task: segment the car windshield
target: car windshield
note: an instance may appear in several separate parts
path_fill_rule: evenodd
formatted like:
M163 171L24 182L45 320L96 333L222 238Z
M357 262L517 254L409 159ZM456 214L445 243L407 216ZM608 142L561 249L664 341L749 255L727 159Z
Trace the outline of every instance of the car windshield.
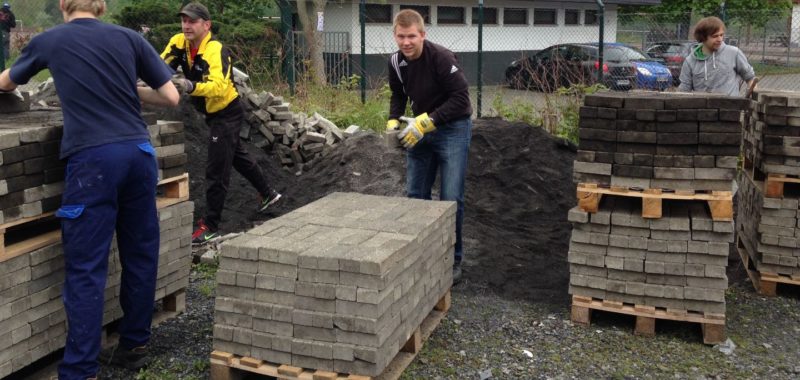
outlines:
M604 54L607 60L612 61L618 61L622 62L627 61L645 61L653 59L647 55L647 54L636 49L624 46L608 46Z

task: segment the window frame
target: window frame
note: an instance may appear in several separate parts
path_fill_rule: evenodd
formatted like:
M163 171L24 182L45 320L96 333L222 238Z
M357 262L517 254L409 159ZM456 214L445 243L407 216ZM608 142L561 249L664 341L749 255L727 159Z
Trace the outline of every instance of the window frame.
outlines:
M392 19L393 15L392 4L368 3L365 6L365 24L390 24L394 21ZM369 17L369 9L370 7L383 10L388 9L388 19L384 21L384 20L375 21Z
M530 25L529 14L529 8L503 7L503 25L511 25L526 26ZM520 11L524 13L524 21L521 23L507 23L507 11Z
M583 25L599 25L599 18L597 10L585 9L583 13L584 13L584 18ZM594 17L594 21L590 23L586 20L591 13Z
M484 7L484 21L483 25L499 25L498 10L500 8L494 7ZM478 25L478 15L479 7L471 7L471 25ZM486 22L487 11L491 9L494 13L494 21Z
M442 25L466 25L466 7L460 6L452 6L446 5L448 6L437 6L437 25L441 24ZM461 13L460 20L456 21L447 20L446 22L442 22L440 15L440 11L444 8L449 10L453 10L458 11L459 9Z
M570 26L581 25L581 10L577 9L564 9L564 25L566 26ZM574 13L575 17L575 22L573 23L569 23L567 19L568 15L568 13Z
M558 9L552 8L533 8L533 26L558 26ZM536 21L537 12L552 12L552 23L540 23Z

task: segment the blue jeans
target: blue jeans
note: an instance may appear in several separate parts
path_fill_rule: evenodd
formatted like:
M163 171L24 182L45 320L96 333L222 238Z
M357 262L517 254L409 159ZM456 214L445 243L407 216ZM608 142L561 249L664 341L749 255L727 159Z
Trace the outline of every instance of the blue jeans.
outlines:
M58 369L60 380L84 379L96 376L98 369L97 357L100 351L103 314L104 294L108 272L109 250L115 230L122 271L119 301L124 314L119 324L120 346L129 349L144 345L149 341L154 302L160 237L155 198L157 179L157 163L153 147L147 141L130 141L103 145L82 150L68 157L62 205L55 215L61 219L65 269L65 280L62 295L68 323L68 329L63 360Z
M440 200L457 202L456 226L455 263L459 265L463 257L462 230L463 222L465 181L472 125L470 118L464 118L438 126L436 131L426 134L422 140L407 152L407 197L412 198L431 200L431 191L438 172L440 175Z

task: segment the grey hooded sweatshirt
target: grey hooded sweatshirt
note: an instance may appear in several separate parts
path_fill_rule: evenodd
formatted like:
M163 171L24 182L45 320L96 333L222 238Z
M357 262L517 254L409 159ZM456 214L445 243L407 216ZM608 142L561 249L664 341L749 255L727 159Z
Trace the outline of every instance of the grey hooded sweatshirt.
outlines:
M754 69L748 62L743 52L735 46L730 46L722 43L719 49L709 56L705 56L702 51L702 44L698 45L684 61L680 75L679 91L690 92L710 92L724 94L730 96L740 96L738 76L747 82L755 77Z

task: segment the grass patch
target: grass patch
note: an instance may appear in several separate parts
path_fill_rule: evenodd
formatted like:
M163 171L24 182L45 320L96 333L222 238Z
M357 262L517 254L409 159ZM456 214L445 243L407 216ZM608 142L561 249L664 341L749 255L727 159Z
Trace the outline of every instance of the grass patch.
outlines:
M770 75L792 74L796 74L800 73L800 66L795 66L777 65L764 63L756 61L751 61L751 65L752 65L757 76L762 77Z

